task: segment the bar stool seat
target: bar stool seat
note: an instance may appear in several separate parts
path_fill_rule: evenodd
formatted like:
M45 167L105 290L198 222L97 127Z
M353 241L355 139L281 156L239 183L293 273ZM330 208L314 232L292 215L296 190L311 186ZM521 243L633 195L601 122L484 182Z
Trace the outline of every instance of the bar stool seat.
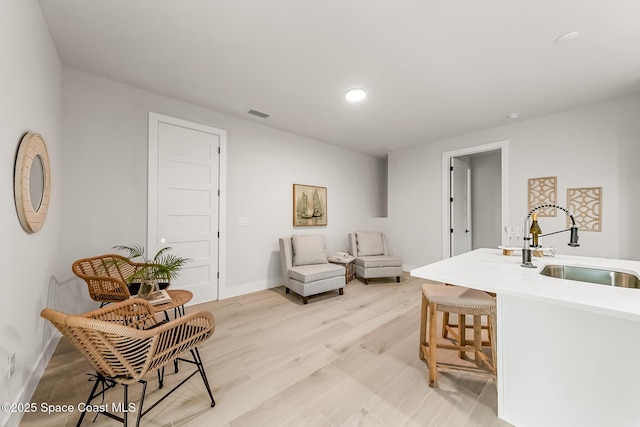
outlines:
M427 362L429 370L429 387L435 387L437 383L437 349L457 350L462 358L466 352L473 352L477 368L485 365L496 375L496 348L495 343L496 319L496 303L494 298L484 292L459 286L447 286L443 284L425 283L422 287L422 297L419 357ZM457 340L452 344L437 343L437 311L462 315L473 315L474 338L473 345L466 345L464 322L459 328ZM487 316L489 325L489 341L491 348L491 362L482 350L483 344L481 334L481 316ZM469 370L461 365L458 369ZM456 367L451 366L447 369L456 369Z

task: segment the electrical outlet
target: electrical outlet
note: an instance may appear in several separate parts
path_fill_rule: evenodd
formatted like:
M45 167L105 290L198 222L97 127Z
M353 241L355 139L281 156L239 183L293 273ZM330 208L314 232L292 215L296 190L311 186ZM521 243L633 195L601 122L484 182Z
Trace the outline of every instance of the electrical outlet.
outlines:
M15 371L15 352L13 352L9 355L8 359L9 373L9 379L14 375Z
M239 219L238 217L238 225L241 226L248 226L249 224L249 218L244 217L240 217Z

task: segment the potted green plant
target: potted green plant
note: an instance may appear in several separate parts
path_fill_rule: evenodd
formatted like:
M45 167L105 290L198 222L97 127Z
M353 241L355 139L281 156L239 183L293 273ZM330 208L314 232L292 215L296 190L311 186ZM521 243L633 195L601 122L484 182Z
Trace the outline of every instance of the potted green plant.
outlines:
M131 288L131 293L143 295L156 290L166 288L172 280L178 277L184 265L192 260L188 258L183 258L171 253L172 247L165 247L161 249L151 258L146 254L145 246L141 245L135 244L131 246L122 245L114 246L114 249L123 252L125 257L129 260L143 265L132 274L126 278L127 284L132 288L132 284L140 283L140 291L135 291Z

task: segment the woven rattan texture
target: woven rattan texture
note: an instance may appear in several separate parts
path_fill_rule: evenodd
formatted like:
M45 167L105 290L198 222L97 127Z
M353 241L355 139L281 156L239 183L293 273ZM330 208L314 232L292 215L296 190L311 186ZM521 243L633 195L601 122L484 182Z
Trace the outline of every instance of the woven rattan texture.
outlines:
M42 310L41 316L50 321L88 360L97 371L103 375L123 384L130 384L138 381L149 372L157 369L176 359L179 355L195 347L212 336L215 326L213 315L209 312L200 312L188 314L166 323L159 324L153 307L146 301L141 299L131 299L80 315L68 315L49 308Z
M90 296L93 300L100 302L116 302L125 300L130 298L130 293L125 280L146 265L145 264L133 262L123 256L115 254L107 254L89 258L81 259L74 262L72 266L72 271L87 283Z

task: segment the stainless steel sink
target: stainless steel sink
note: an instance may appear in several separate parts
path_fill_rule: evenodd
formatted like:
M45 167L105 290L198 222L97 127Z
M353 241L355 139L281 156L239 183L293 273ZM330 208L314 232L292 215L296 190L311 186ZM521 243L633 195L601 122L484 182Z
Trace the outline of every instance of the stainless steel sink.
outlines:
M579 281L619 287L634 288L640 288L640 278L634 274L620 271L595 268L563 265L546 265L539 273L545 276L569 280Z

